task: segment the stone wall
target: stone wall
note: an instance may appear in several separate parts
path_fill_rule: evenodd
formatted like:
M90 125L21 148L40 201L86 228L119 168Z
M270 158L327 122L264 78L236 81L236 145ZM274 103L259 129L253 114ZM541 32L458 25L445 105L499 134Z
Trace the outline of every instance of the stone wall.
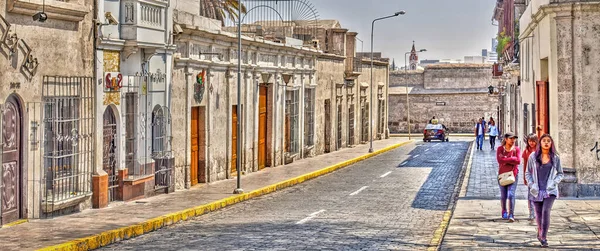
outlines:
M478 118L497 117L497 110L499 102L498 96L491 96L487 94L488 86L493 84L491 76L491 66L484 64L443 64L439 65L430 65L423 72L413 71L397 71L390 74L390 91L389 120L388 125L391 133L408 133L407 120L408 114L406 108L406 84L408 83L411 129L411 133L422 131L428 121L434 116L444 123L453 133L471 133L472 129Z
M331 137L331 144L333 147L335 140L335 128L333 125L335 117L335 88L336 84L343 83L344 79L344 58L330 55L328 56L325 55L318 58L316 67L317 73L316 72L317 82L319 86L316 93L315 116L315 147L313 150L314 155L319 155L325 153L325 133L326 128L325 123L325 100L329 100L331 107L331 124L329 133L334 137Z
M424 128L429 120L434 116L442 123L448 127L450 133L472 133L475 124L478 118L484 117L487 119L491 116L496 118L498 101L497 97L491 97L486 93L468 93L464 94L410 95L409 99L410 103L411 133L416 134L422 134ZM389 128L391 133L404 133L408 132L407 126L406 94L390 94ZM446 105L438 105L438 102L442 102Z
M492 84L492 66L487 64L477 65L479 64L457 64L455 65L450 64L446 65L431 65L427 67L424 73L424 83L426 89L446 89L469 88L486 88Z

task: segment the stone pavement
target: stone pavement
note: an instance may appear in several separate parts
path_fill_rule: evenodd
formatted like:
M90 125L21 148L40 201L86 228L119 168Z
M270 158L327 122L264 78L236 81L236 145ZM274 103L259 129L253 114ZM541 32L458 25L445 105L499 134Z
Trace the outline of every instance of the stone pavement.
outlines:
M121 203L113 203L108 208L86 210L80 213L49 219L34 219L27 223L0 230L0 250L31 250L59 244L69 241L136 224L164 215L220 200L231 196L236 186L236 179L231 179L204 185L196 186L189 190L180 191L166 195L161 195L136 201ZM288 165L265 169L242 177L242 188L247 192L303 175L344 161L362 156L368 153L369 144L357 146L353 148L346 148L339 151L297 161ZM373 148L377 150L407 141L403 138L392 138L387 140L373 141Z
M499 190L496 179L497 169L494 152L489 150L478 151L474 149L470 173L464 178L469 180L466 191L462 191L442 243L441 250L482 250L486 249L501 250L530 250L539 248L539 243L536 238L536 224L527 220L528 212L525 196L527 191L520 176L519 181L515 214L516 222L510 223L501 219L501 212L499 200ZM548 235L549 249L570 250L600 250L600 199L590 199L586 200L566 198L556 200L552 211L550 229ZM489 146L489 141L484 142Z
M427 143L418 142L386 152L343 169L280 192L274 193L178 224L172 225L142 236L107 246L105 250L231 250L427 250L434 233L447 209L464 162L470 141Z

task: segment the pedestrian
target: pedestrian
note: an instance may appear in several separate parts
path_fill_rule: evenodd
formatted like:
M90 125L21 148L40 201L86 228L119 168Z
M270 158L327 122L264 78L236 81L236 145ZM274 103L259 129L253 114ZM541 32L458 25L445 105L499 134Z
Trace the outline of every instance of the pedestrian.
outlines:
M499 133L494 121L492 120L488 123L490 123L488 129L490 141L491 150L494 150L495 148L496 137L497 137Z
M536 134L534 133L530 133L532 134L527 135L525 139L526 147L523 152L522 159L523 157L523 171L525 174L527 173L528 163L529 158L531 154L535 152L538 144L538 138ZM531 221L535 219L535 215L533 201L528 199L529 219ZM526 176L528 176L524 175L524 177L523 175L524 183L527 187L528 183Z
M540 138L534 154L532 154L528 160L528 171L525 173L529 189L529 199L533 201L536 215L537 231L537 237L540 242L542 247L548 247L547 237L550 221L550 212L555 199L559 197L558 185L562 180L564 175L560 159L555 149L555 145L552 137L548 134L543 134Z
M515 145L515 140L517 136L510 132L505 134L501 147L497 148L496 156L499 166L498 179L501 196L502 219L507 219L511 222L514 222L515 195L518 182L518 175L520 160L520 151L519 147ZM507 211L506 203L508 199L508 209Z
M432 124L434 120L436 120L435 116L433 116L432 119L429 120L429 124Z
M483 119L480 118L478 122L475 127L475 133L477 145L477 149L480 150L482 150L483 145L483 141L485 134L485 125Z

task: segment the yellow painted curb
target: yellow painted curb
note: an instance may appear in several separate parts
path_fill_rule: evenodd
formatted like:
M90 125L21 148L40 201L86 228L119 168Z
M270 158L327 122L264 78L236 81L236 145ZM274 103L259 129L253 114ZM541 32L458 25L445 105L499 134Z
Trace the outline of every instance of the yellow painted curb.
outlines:
M28 219L20 219L22 220L18 220L1 226L1 228L7 228L17 225L22 224L28 222Z
M235 204L289 187L293 186L353 164L410 143L415 141L410 140L402 143L396 144L356 158L341 162L331 166L306 174L242 194L236 195L210 203L157 217L140 223L129 226L107 231L94 235L73 240L60 244L39 249L43 251L83 251L96 249L117 242L139 236L179 222L217 210Z

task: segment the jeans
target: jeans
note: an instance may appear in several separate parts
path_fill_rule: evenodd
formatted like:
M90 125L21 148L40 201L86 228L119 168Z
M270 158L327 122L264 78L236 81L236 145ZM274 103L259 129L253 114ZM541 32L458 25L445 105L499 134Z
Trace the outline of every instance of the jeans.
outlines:
M482 149L483 145L483 141L484 135L478 135L476 139L477 143L477 147L478 149Z
M501 194L501 202L502 212L507 212L506 206L507 198L509 203L509 208L508 213L510 214L514 214L515 203L516 197L516 190L518 182L518 173L515 179L516 181L512 184L511 185L503 186L499 185Z
M538 238L543 239L541 240L546 240L547 234L549 228L550 220L550 212L554 202L557 197L551 194L549 198L544 198L542 202L533 202L535 208L536 214L536 220L538 228Z
M496 136L489 136L490 138L490 145L492 150L496 148L495 147Z

